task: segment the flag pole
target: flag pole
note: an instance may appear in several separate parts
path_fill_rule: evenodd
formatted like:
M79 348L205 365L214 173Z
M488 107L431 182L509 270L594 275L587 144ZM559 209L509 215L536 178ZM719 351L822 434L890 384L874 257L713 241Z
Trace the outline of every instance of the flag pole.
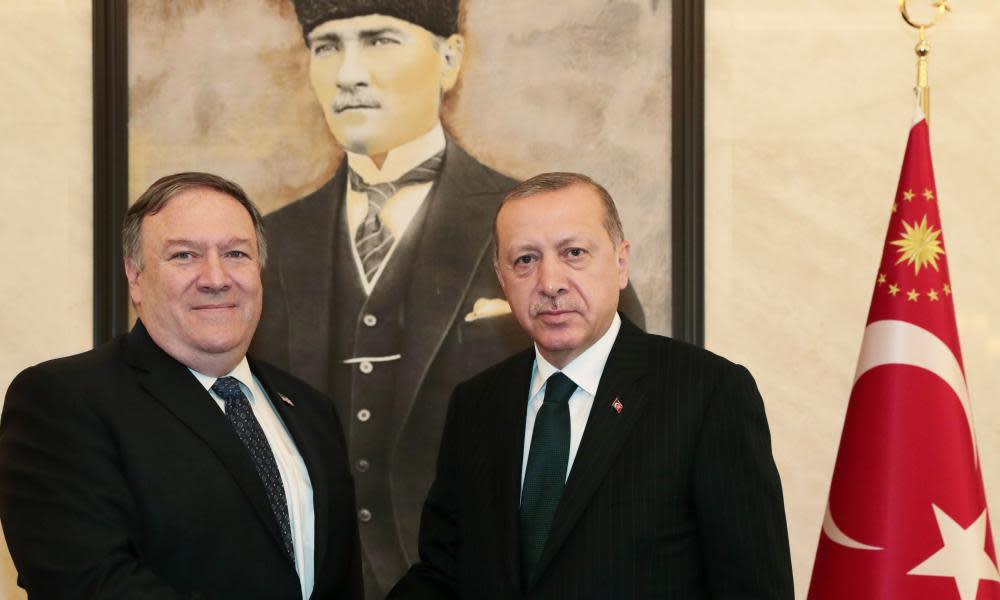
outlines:
M919 41L915 48L915 53L918 59L917 64L917 80L915 90L921 105L922 111L928 124L930 119L930 89L928 81L928 57L930 50L930 46L926 38L926 31L937 23L945 13L952 11L948 0L936 0L933 5L937 11L932 21L925 23L919 23L910 16L907 7L907 0L899 0L899 8L904 21L919 32Z

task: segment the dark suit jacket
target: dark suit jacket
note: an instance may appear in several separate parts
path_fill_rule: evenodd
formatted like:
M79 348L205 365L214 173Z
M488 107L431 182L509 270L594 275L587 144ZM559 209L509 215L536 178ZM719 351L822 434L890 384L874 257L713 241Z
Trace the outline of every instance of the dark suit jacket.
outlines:
M272 600L302 598L297 573L281 542L278 526L251 458L221 410L188 369L161 350L138 322L131 333L90 352L41 364L23 371L9 387L0 424L0 517L21 584L32 599L125 598L131 599L219 598ZM315 500L315 599L361 598L360 562L352 487L340 425L327 399L297 379L266 364L251 360L250 364L291 435L308 469ZM281 402L279 393L292 400L294 407Z
M492 229L494 215L502 198L517 182L479 163L449 138L441 173L425 201L428 212L415 247L413 266L399 303L407 308L399 352L403 357L396 376L390 415L376 414L373 419L390 419L393 437L380 442L388 455L384 461L373 461L366 472L356 472L359 508L386 499L366 497L369 493L388 497L391 509L378 512L361 529L369 598L381 598L417 558L417 537L421 509L431 483L449 395L455 384L531 344L511 314L467 322L478 299L504 298L492 265ZM341 264L355 270L353 259L335 256L337 236L346 235L343 204L347 182L345 163L333 179L316 192L265 217L270 261L263 275L265 291L264 310L251 353L286 369L332 397L340 414L352 416L345 422L352 460L362 457L349 428L366 426L353 419L360 405L349 377L333 367L345 357L333 355L338 331L353 335L355 323L336 323L338 292L333 285L333 271ZM634 292L628 287L622 298L624 312L641 322L642 313ZM365 483L378 478L386 483L367 491ZM379 542L389 538L396 540L391 545Z
M780 480L772 457L764 408L751 375L745 369L703 350L667 338L646 334L625 320L606 366L533 583L521 591L518 554L518 507L527 399L534 351L519 354L455 388L444 431L436 478L424 510L420 536L420 560L392 592L389 598L542 599L671 599L730 598L791 599L794 594ZM623 404L620 413L613 408L615 398Z

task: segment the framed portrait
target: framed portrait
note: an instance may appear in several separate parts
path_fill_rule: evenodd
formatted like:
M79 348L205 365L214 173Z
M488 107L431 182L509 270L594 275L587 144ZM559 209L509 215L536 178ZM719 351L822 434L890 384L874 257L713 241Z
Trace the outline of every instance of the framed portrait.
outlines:
M440 114L446 131L481 162L516 179L551 170L583 171L608 188L619 206L627 237L633 242L632 282L645 313L648 330L701 344L703 339L703 153L704 5L699 0L573 0L545 6L526 0L497 3L484 0L463 0L461 22L467 46L458 84L446 97ZM117 235L128 203L159 176L183 170L214 171L243 185L265 214L317 188L333 174L344 156L327 127L308 78L308 54L291 0L178 0L112 0L94 3L94 344L128 330L130 318Z
M95 149L96 342L125 331L130 320L116 234L127 204L161 176L183 171L209 171L241 184L263 212L270 254L264 272L264 313L251 351L330 395L343 424L354 473L368 597L380 598L415 559L419 515L430 484L452 387L530 343L513 318L495 276L491 242L496 206L515 182L551 170L584 173L605 187L616 201L627 239L632 243L630 285L623 294L622 313L654 332L701 343L703 6L696 1L624 0L506 1L478 0L119 0L95 9ZM380 194L390 199L373 210L371 177L401 166L432 172L429 177ZM362 249L368 224L380 210L393 230L382 257ZM402 169L390 184L410 176Z

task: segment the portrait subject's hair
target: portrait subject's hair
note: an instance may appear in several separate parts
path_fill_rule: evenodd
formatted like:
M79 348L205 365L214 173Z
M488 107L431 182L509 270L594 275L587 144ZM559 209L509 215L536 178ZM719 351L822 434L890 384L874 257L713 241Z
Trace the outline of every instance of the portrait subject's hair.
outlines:
M318 26L328 21L343 19L372 14L379 14L397 18L420 26L434 34L446 38L459 32L459 20L460 0L292 0L307 46L309 33Z
M122 228L122 244L123 258L132 259L138 269L142 270L141 242L141 224L145 217L160 212L171 198L185 191L201 188L214 190L229 196L241 204L249 214L255 229L259 262L262 269L266 265L267 248L262 216L257 208L238 184L213 174L198 172L184 172L163 177L152 184L128 210L124 218Z
M620 217L613 199L607 190L601 185L586 175L570 172L551 172L537 175L517 185L504 196L494 218L493 236L494 240L494 261L499 262L499 248L497 244L497 218L504 205L510 201L561 190L577 185L587 186L597 193L604 206L604 220L603 224L612 242L616 247L625 240L624 233Z

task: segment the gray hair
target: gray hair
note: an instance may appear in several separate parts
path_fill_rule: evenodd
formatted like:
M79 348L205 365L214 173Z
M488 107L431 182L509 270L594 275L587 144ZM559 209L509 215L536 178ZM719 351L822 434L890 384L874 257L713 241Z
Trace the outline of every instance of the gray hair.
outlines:
M494 263L499 262L499 256L497 218L504 205L511 201L537 195L561 190L577 185L583 185L588 187L596 193L604 205L604 218L603 225L615 247L619 246L625 239L622 224L615 203L609 192L601 185L586 175L572 172L550 172L537 175L517 185L504 196L495 214L493 227L494 247Z
M265 267L267 256L267 248L262 216L258 209L239 185L214 174L199 172L184 172L162 177L151 185L128 210L124 218L122 228L122 245L123 257L132 260L138 269L142 270L141 242L141 224L145 217L159 213L170 199L181 193L192 189L205 188L217 191L231 197L242 205L248 212L254 225L257 241L257 249L261 268Z

